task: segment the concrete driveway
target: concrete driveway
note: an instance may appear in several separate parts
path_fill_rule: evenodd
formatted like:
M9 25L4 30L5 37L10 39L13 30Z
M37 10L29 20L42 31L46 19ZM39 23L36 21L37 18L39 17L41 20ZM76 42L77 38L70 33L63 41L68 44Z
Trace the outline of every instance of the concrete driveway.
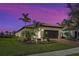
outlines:
M55 51L42 53L29 55L30 56L63 56L76 53L79 53L79 47L75 47L77 48L73 48L64 50Z

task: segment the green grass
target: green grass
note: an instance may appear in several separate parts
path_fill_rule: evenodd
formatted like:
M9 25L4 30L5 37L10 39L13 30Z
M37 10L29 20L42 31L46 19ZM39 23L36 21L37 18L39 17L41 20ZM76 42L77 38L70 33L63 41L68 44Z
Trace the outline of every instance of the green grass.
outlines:
M75 47L73 46L67 45L65 44L57 43L43 44L26 44L22 42L20 42L15 38L0 38L0 56L8 56L21 55L26 55L38 53L45 52L53 51L58 50L70 48Z

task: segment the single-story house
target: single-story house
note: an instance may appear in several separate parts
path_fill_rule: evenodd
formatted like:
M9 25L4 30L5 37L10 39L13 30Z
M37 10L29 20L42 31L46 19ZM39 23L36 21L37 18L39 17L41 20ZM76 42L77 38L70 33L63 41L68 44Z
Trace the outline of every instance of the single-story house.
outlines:
M43 34L47 34L46 35L50 40L59 39L61 35L61 32L60 34L62 27L49 25L47 24L42 24L42 27L40 27L40 31L37 32L38 35L37 36L38 40L39 39L45 40L43 38L46 36ZM32 29L33 27L33 25L29 25L25 27L23 27L16 32L15 34L16 36L21 37L22 36L22 32L26 30L30 31L34 30Z

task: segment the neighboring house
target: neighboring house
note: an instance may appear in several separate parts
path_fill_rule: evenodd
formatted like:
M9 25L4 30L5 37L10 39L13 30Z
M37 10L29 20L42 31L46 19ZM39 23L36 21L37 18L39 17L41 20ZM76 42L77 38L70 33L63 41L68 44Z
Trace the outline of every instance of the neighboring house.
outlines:
M46 38L47 36L50 40L53 39L51 40L57 39L61 37L61 31L62 27L54 26L53 26L46 24L42 24L42 28L41 26L40 29L37 33L38 34L37 37L39 39L43 39L43 41L46 33ZM32 31L33 29L33 25L28 25L27 27L23 27L16 32L15 35L19 37L22 37L22 32L26 30L28 31Z
M75 40L78 39L79 41L79 24L77 24L77 22L72 19L73 20L69 19L71 20L66 20L62 23L64 24L62 31L62 37L64 37L66 39L71 39Z
M76 39L74 40L79 39L79 30L74 28L75 29L68 30L70 29L66 29L62 30L63 37L71 39Z

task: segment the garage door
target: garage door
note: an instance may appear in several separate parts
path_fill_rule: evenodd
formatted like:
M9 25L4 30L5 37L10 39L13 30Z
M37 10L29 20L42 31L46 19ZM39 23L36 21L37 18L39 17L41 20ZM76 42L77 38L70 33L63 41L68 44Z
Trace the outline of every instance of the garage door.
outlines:
M49 38L58 38L58 31L53 30L55 31L51 30L45 30L44 32L44 36L48 37Z

